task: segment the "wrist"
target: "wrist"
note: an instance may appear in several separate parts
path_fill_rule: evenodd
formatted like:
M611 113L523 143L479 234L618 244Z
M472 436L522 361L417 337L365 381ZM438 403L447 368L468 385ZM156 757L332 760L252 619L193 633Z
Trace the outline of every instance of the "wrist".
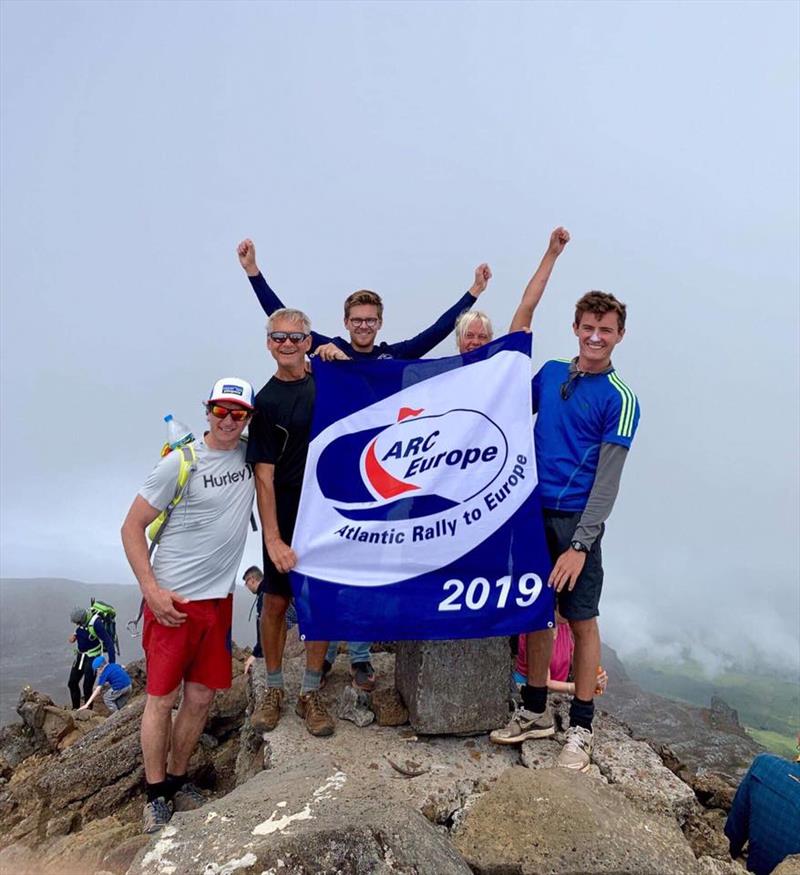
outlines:
M257 277L261 272L259 268L255 265L251 267L245 267L246 274L250 277Z

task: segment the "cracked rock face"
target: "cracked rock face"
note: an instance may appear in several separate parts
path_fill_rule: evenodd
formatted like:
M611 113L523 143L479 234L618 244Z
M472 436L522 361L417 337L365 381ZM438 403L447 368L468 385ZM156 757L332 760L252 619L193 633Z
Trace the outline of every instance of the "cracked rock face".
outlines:
M354 784L329 756L309 754L302 762L289 763L258 775L223 798L212 802L196 811L176 815L152 845L138 855L129 870L129 875L193 875L197 873L278 872L290 875L349 873L353 875L388 875L392 873L427 872L439 875L468 875L470 870L448 842L420 813L405 804L385 805L379 788Z
M665 875L700 875L701 869L674 819L646 813L617 790L586 775L562 769L539 769L514 768L502 775L491 789L472 804L453 836L455 846L476 873L514 872L523 875L555 875L559 873L582 873L586 875Z

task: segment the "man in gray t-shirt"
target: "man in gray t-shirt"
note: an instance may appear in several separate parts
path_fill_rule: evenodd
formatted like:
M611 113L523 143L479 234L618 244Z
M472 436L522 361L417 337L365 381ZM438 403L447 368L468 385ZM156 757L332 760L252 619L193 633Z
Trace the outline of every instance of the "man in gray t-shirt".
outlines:
M173 811L200 807L206 800L186 778L188 763L200 737L216 690L230 688L232 593L244 548L254 495L254 476L246 461L246 444L240 437L250 419L255 399L251 384L238 378L224 378L215 383L206 405L209 429L202 440L193 444L195 459L187 484L164 526L151 566L145 534L148 527L174 500L183 457L181 450L171 452L159 462L135 497L122 528L122 543L145 600L143 636L147 674L147 700L142 719L141 737L147 794L144 816L144 832L155 832L167 823ZM171 713L183 684L181 706L173 723Z

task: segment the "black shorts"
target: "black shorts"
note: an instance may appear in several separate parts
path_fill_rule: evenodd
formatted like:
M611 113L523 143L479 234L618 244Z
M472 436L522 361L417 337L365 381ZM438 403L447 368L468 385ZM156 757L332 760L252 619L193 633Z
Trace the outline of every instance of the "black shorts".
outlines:
M300 490L281 489L276 487L276 507L279 531L282 539L287 545L291 544L298 511L300 496ZM264 572L264 579L261 587L264 593L278 595L291 599L292 593L288 575L278 571L269 557L266 547L262 539L262 548Z
M603 582L603 576L601 542L605 528L603 524L600 534L589 551L582 571L572 591L565 588L557 595L558 609L562 616L569 620L586 620L599 616L598 608ZM559 556L568 549L583 512L566 512L544 509L544 524L547 543L552 563L555 563Z

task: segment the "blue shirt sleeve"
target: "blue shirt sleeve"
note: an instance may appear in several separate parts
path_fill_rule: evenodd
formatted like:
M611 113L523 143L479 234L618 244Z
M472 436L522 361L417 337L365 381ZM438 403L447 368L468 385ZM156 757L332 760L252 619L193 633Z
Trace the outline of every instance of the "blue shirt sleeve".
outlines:
M640 407L637 397L629 387L613 371L607 376L614 391L609 394L603 425L602 442L622 445L626 448L630 448L638 426L640 415Z
M752 765L737 789L724 829L725 834L728 838L730 843L730 852L732 857L738 857L748 838L749 833L750 783L752 779Z
M257 276L248 276L251 285L264 312L269 316L277 310L286 307L275 292L271 289L263 275L259 272ZM331 342L331 338L314 331L311 332L312 342L310 352L314 352L318 346Z
M98 638L103 645L104 649L107 652L109 664L116 662L114 641L106 629L105 625L98 615L92 622L93 628Z
M472 307L477 299L468 291L459 300L437 319L435 323L411 339L392 344L387 344L387 348L393 357L399 359L412 359L421 358L430 351L453 331L457 317L464 311Z

